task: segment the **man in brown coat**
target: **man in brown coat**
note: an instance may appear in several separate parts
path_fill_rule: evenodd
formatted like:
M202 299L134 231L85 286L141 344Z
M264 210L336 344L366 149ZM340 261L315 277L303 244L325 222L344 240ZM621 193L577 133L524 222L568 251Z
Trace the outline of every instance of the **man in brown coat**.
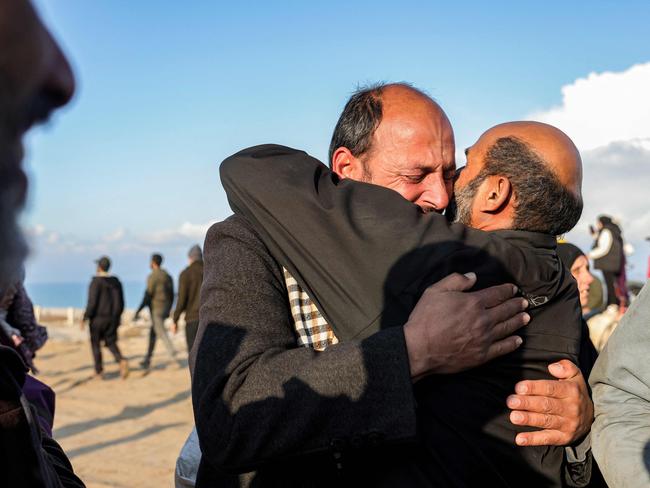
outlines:
M191 350L197 333L199 321L199 309L200 291L203 278L203 261L201 249L199 245L194 245L188 252L189 265L181 273L179 277L179 287L177 303L173 316L173 321L172 332L176 334L178 327L178 322L182 313L185 312L185 332L188 352Z

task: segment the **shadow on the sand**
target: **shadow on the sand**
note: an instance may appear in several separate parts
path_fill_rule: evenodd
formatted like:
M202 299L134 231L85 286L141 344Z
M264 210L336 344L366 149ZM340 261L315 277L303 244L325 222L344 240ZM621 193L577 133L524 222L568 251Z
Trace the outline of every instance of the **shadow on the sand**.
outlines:
M60 395L69 391L79 386L94 380L95 379L94 375L90 376L87 376L77 379L69 384L64 388L58 388L58 385L64 384L68 379L59 382L57 386L52 387L57 395Z
M75 352L79 349L79 345L75 344L64 347L60 347L56 352L48 352L46 353L38 352L35 359L42 360L47 360L74 352Z
M161 431L171 428L183 425L183 423L172 423L170 424L153 426L131 435L124 437L87 446L72 450L68 450L67 454L69 458L74 458L74 457L92 452L112 446L132 442L153 435Z
M188 389L173 396L167 399L145 405L135 406L125 406L122 411L115 415L110 417L99 418L71 424L55 430L54 434L54 438L58 440L69 437L96 427L101 427L124 420L142 417L157 409L166 407L175 403L180 402L190 397L190 390Z

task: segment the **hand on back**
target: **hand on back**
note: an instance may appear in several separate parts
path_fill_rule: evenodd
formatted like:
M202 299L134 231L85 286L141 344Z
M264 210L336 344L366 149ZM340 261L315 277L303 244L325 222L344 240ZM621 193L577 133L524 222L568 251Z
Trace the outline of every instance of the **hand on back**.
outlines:
M465 275L454 273L428 288L421 297L404 327L412 378L416 379L429 374L442 374L455 373L475 367L513 351L522 343L521 338L512 334L529 322L530 316L524 312L529 303L521 297L516 297L517 288L510 283L472 292L466 292L476 283L476 275L472 273Z

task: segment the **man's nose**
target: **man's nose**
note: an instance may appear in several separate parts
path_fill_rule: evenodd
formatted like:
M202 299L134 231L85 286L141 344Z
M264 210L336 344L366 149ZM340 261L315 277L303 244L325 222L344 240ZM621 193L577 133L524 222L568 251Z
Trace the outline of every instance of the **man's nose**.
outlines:
M52 109L62 106L69 102L74 93L75 87L75 79L70 64L58 45L49 32L46 32L50 50L50 54L46 68L45 77L42 86L41 95Z
M441 175L430 175L424 183L425 185L424 190L417 203L421 207L426 210L433 210L441 213L448 205L450 196L447 191L447 186L444 179Z

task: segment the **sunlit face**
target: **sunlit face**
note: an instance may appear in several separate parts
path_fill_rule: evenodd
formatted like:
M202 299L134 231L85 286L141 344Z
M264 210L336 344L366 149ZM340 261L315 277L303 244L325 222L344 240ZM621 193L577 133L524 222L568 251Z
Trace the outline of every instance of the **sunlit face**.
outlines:
M32 125L47 119L54 109L66 103L72 95L74 87L74 79L68 63L54 40L42 24L29 2L25 0L1 0L0 5L0 276L6 276L19 267L26 252L16 221L17 216L24 203L27 189L27 180L22 168L23 148L22 138Z
M580 255L574 262L570 271L577 283L580 297L580 302L582 307L586 306L588 302L590 285L595 280L589 269L589 262L586 256Z
M453 190L453 181L455 173L455 147L453 131L446 117L438 112L422 110L410 117L394 116L388 111L384 116L373 136L370 152L362 157L365 168L365 181L395 190L408 200L418 205L425 211L433 211L442 212L447 206Z

